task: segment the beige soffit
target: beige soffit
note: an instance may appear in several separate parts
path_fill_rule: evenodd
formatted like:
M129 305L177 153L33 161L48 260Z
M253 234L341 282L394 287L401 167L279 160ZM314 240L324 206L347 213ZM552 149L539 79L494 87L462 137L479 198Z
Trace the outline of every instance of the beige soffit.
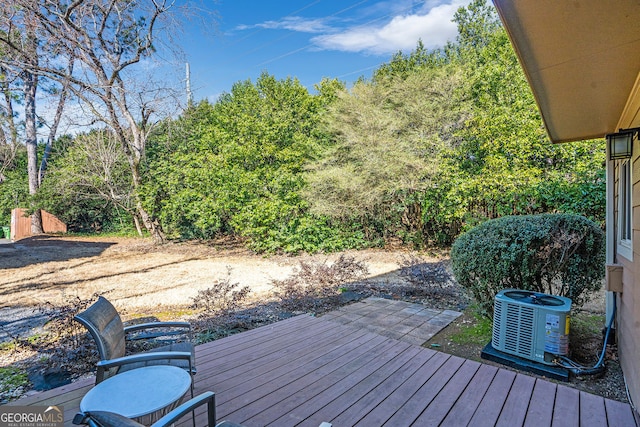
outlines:
M495 4L524 69L543 117L549 136L554 143L602 137L606 134L616 131L625 116L636 116L638 112L628 110L638 103L638 87L636 83L640 70L640 0L493 0Z

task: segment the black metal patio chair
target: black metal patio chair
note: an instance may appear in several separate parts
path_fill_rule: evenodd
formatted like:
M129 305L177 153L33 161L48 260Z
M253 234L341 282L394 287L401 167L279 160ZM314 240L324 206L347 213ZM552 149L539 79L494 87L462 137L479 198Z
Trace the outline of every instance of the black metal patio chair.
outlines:
M215 400L215 393L208 391L197 396L184 403L171 411L150 426L153 427L164 427L171 426L182 417L196 408L205 404L207 405L207 424L199 427L242 427L241 425L228 421L224 421L216 425ZM92 427L139 427L144 425L131 419L115 413L102 411L78 412L73 420L73 424L78 425L86 425Z
M191 375L195 374L195 362L194 347L192 343L191 326L188 322L152 322L124 327L120 317L114 306L104 297L100 296L97 301L83 312L76 315L74 319L86 327L96 343L100 359L97 365L96 384L117 373L149 365L168 364L186 369ZM175 336L176 333L186 335L186 339L173 341L166 345L152 349L148 351L130 355L125 355L127 341L132 339L136 340ZM193 398L193 380L190 394ZM155 331L140 334L140 331ZM132 337L135 332L138 336Z

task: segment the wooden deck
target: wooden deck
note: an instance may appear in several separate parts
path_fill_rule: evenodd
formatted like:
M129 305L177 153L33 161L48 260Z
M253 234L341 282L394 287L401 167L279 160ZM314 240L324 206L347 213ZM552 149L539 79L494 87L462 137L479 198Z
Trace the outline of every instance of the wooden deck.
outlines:
M636 425L630 406L512 371L452 356L320 318L299 316L287 320L198 346L196 356L198 371L195 384L196 393L212 389L216 394L218 420L227 419L249 426L318 426L325 420L335 427L354 426L498 426L611 426L620 427ZM78 408L80 399L92 385L93 380L86 380L19 400L13 404L64 405L67 426ZM198 417L198 427L204 423L204 418ZM192 425L187 417L185 426Z

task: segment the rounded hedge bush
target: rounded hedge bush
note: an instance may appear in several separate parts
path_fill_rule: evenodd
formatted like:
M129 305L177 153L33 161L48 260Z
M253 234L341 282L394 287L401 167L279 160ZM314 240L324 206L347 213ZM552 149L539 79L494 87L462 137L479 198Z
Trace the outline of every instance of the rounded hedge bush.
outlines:
M597 224L582 216L566 214L542 214L522 216L510 216L487 221L460 236L453 244L451 255L453 271L457 281L472 293L484 314L492 315L494 297L501 289L514 288L564 296L572 299L574 306L578 307L588 300L591 293L601 288L605 272L605 235Z

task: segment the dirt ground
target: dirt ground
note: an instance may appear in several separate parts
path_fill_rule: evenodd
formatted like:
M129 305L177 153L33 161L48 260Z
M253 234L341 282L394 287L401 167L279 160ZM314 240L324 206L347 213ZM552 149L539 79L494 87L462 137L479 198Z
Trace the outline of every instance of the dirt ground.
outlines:
M236 242L218 242L210 243L192 242L170 243L158 246L148 240L133 238L122 238L37 236L12 243L0 238L0 342L38 330L29 327L45 323L46 317L37 309L48 306L60 307L78 299L92 299L95 294L104 295L114 304L125 320L136 317L151 316L164 320L187 317L193 312L189 309L199 292L213 287L216 282L226 280L241 287L248 286L251 291L245 302L273 300L273 281L285 279L298 269L302 260L317 263L332 263L340 254L326 255L322 254L294 256L266 256L255 254ZM399 263L410 253L403 251L364 250L344 253L367 265L369 282L385 284L398 282Z
M4 335L14 336L28 334L31 327L47 320L34 313L34 308L50 303L56 306L63 305L76 297L87 299L98 293L106 296L114 303L125 319L139 316L152 315L163 320L189 315L189 308L199 291L212 287L216 281L228 279L232 283L251 287L251 300L264 302L273 298L273 280L281 280L291 275L302 261L331 262L340 255L264 256L253 254L240 245L221 242L213 243L173 243L157 246L146 240L121 238L96 238L41 236L10 243L6 241L0 243L0 339ZM378 289L391 289L403 280L400 272L403 261L416 254L401 250L365 250L345 253L366 264L369 271L368 282ZM609 368L603 378L572 381L572 386L610 398L625 401L623 378L614 353L610 354L607 361ZM472 316L468 312L426 344L427 348L436 342L438 350L479 361L480 352L485 343L459 345L452 342L451 337L467 324L474 321ZM461 311L464 307L460 300L424 301L419 298L418 302ZM603 312L603 301L597 300L586 308L594 313ZM0 354L0 368L10 362ZM397 295L392 297L416 300L410 295ZM26 322L15 322L16 318L24 318ZM10 330L8 325L14 325L20 329ZM420 258L429 259L423 253Z
M171 243L157 247L148 240L116 238L49 237L44 236L21 240L11 244L0 244L0 307L37 306L47 302L59 305L76 296L85 299L96 293L104 294L121 310L132 314L164 311L189 306L199 290L207 289L217 280L229 278L231 282L250 287L252 297L256 299L270 298L272 289L272 280L280 280L289 276L302 260L330 261L338 255L290 256L261 256L235 245L221 245L194 243ZM359 260L365 260L372 280L383 281L394 280L394 271L399 268L398 263L405 252L393 252L378 250L365 250L351 253Z

